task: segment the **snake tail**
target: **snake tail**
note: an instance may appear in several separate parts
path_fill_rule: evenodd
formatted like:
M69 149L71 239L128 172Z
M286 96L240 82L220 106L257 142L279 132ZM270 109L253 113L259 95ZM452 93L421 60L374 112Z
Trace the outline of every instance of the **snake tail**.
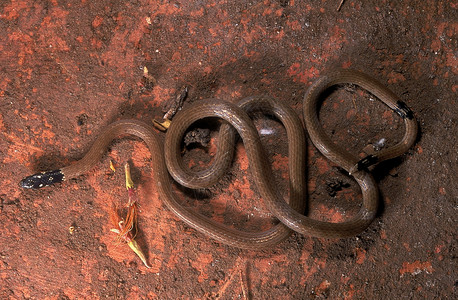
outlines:
M398 100L394 109L394 111L404 119L407 119L411 120L414 118L412 110L402 101Z
M362 170L366 170L369 167L377 163L378 163L378 157L373 155L369 155L367 156L359 161L358 161L357 165L357 169L358 171Z

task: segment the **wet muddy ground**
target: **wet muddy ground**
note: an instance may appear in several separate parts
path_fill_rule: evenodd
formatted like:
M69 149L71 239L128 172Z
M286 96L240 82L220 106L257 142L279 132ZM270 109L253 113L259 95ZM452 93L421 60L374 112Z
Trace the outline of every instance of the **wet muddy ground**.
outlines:
M441 299L457 298L456 236L457 180L458 1L370 1L346 0L338 12L339 1L116 1L35 1L13 0L0 2L0 172L2 187L0 194L0 298L5 299ZM274 248L252 252L219 244L185 225L166 208L156 192L149 151L140 140L124 138L114 142L103 159L90 173L50 188L35 191L18 188L18 182L27 174L58 168L81 158L102 129L114 120L132 118L150 122L163 116L163 106L188 86L189 92L185 105L211 97L233 102L250 95L268 94L290 105L302 117L302 98L310 84L336 67L357 69L371 75L390 88L412 109L421 129L417 142L407 154L381 165L373 171L379 185L381 200L378 216L366 231L355 237L339 240L313 238L296 234ZM401 139L404 127L398 116L359 87L341 85L323 103L319 118L335 142L357 153L368 144L384 140L390 145ZM232 227L251 231L269 227L275 220L265 208L251 177L243 145L239 143L232 168L217 186L199 192L177 192L185 205ZM362 197L355 181L326 159L309 143L307 152L308 214L315 218L337 222L356 214ZM153 268L147 269L125 244L116 243L109 216L112 204L127 202L122 165L130 161L140 205L137 240ZM279 188L287 198L287 144L285 131L277 121L260 117L255 120L269 155ZM184 155L190 165L199 167L209 162L217 141L213 131L209 147L188 149ZM109 167L110 159L118 169L115 173Z

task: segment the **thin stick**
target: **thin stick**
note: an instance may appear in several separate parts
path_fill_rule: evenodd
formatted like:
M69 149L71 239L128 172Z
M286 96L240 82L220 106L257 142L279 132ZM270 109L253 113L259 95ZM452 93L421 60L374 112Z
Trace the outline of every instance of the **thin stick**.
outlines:
M345 0L341 0L341 1L337 9L337 11L341 11L340 10Z
M247 270L248 266L249 265L245 264L245 270L241 269L239 270L240 272L241 285L243 297L243 299L248 300L250 300L249 285L248 287L247 276L248 278Z
M240 258L241 257L237 258L237 259L231 272L229 273L228 278L221 288L215 293L213 293L213 295L212 299L219 300L225 293L225 291L228 287L233 281L235 277L236 273L239 273L241 278L242 292L244 296L247 295L249 298L249 294L246 294L246 290L247 291L249 292L247 286L243 286L246 281L246 280L243 279L242 271L240 266L242 262ZM250 299L248 298L243 298L246 299Z

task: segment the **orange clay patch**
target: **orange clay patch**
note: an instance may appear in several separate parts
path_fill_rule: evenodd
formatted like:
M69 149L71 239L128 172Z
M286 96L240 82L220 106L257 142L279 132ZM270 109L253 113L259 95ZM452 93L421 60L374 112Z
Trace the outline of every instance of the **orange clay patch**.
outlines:
M318 169L319 174L323 174L329 171L330 169L330 167L328 161L324 158L320 157L315 160L316 165Z
M366 259L366 251L363 249L357 248L356 251L356 263L359 264L363 264Z
M203 253L199 254L196 260L191 260L190 263L193 268L197 269L200 273L198 277L198 282L202 282L207 279L208 279L208 275L205 271L207 265L208 266L213 261L213 257L211 253Z
M425 272L429 274L433 272L435 270L433 270L431 262L428 261L424 262L419 261L415 261L411 263L408 262L404 262L401 269L399 271L401 275L402 276L408 273L412 275L416 275L422 272Z

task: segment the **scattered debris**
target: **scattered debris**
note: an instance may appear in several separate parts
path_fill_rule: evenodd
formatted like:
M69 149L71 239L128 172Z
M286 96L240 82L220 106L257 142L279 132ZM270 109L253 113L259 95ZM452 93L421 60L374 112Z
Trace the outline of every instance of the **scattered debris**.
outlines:
M381 139L373 144L374 149L375 151L379 151L385 147L386 145L386 140L385 138L381 138Z
M184 100L186 99L188 92L188 87L184 87L181 92L173 102L168 101L164 107L165 114L163 118L163 122L160 122L156 120L153 120L153 125L157 128L162 131L166 131L170 125L171 121L171 120L176 113L182 108Z
M312 297L315 298L320 298L324 299L329 298L330 290L331 283L327 280L322 281L319 285L312 289L311 294Z
M84 113L83 113L78 116L77 117L77 124L78 126L82 126L86 124L88 119L89 119L88 115Z
M397 177L398 176L398 172L397 168L392 168L394 169L389 170L389 175L393 177Z
M156 85L157 81L149 72L148 68L145 65L143 68L143 85L146 90L150 90Z
M184 138L184 142L186 147L193 143L198 143L205 147L209 144L210 140L210 131L211 130L207 129L196 128L186 133L186 134Z
M333 179L335 180L331 180L326 183L326 191L327 191L329 196L334 197L336 196L338 191L340 191L344 188L350 187L350 184L348 183L342 182L344 181L337 179Z
M128 163L125 164L126 186L128 193L128 202L127 206L128 210L127 215L125 219L120 216L119 211L116 206L113 207L111 216L111 220L113 224L116 228L111 229L111 231L117 234L116 242L126 242L131 249L137 254L147 268L151 268L143 252L135 240L135 236L137 232L137 227L138 203L135 191L133 182L131 178L130 171L130 167Z
M153 120L153 125L158 129L165 132L169 127L171 123L171 121L167 119L166 119L162 122L160 122L156 120Z
M367 156L372 155L376 155L376 151L377 152L383 149L386 145L386 140L385 138L381 138L380 140L375 142L371 144L366 145L362 150L363 153Z
M184 101L186 98L188 94L188 87L184 87L181 91L181 92L176 98L173 102L169 101L164 105L164 110L165 114L163 118L171 120L176 113L182 108Z

